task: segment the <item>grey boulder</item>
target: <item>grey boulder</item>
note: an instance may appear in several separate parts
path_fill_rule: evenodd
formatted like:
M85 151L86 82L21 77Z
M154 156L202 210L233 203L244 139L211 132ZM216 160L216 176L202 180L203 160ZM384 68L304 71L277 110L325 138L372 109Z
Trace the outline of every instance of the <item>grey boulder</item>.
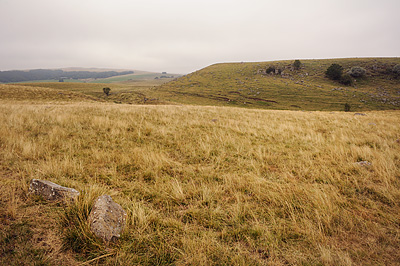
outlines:
M72 200L76 199L79 195L80 193L76 190L72 188L67 188L46 180L42 180L34 179L30 182L29 192L33 194L41 196L47 200L53 201L62 200Z
M119 204L115 203L109 195L102 195L96 199L93 206L88 218L90 226L91 231L98 237L102 239L107 242L114 242L119 239L122 232L126 223L126 213L123 209Z

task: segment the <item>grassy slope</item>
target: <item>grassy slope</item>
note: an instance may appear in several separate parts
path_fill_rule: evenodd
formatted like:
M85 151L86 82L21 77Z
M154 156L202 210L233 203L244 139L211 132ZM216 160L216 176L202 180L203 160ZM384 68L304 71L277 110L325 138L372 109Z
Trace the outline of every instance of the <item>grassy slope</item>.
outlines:
M37 86L31 86L28 84L8 85L0 84L0 101L9 102L16 102L43 103L54 102L58 103L63 102L82 102L93 101L91 102L99 101L99 99L89 95L82 93L78 91L57 89L58 88L52 88Z
M131 75L99 80L91 83L77 82L46 82L18 83L17 86L23 86L43 88L59 90L84 94L100 101L106 101L118 103L139 104L137 103L155 104L166 103L152 93L156 87L174 79L170 78L154 79L152 74L147 73L139 73L135 74L135 78L132 78ZM109 87L111 90L110 95L106 96L103 92L103 87ZM97 83L101 81L106 83ZM12 90L10 86L10 94ZM1 85L5 88L6 85Z
M396 109L400 109L400 80L393 79L386 71L391 70L393 66L400 63L400 58L365 58L361 59L302 60L303 66L299 71L291 69L292 61L286 61L251 63L233 63L213 65L163 85L157 91L157 97L174 102L204 105L216 105L274 109L303 110L343 110L344 103L349 103L354 111ZM324 78L324 71L333 63L340 63L347 72L352 66L361 66L369 70L366 78L357 80L354 87L347 87ZM259 72L266 69L270 66L274 66L283 70L284 75L266 75ZM333 90L338 87L343 89Z
M132 81L117 83L73 83L65 82L61 83L57 82L29 83L19 84L19 86L25 86L58 90L68 92L73 92L83 94L99 101L105 101L119 103L129 103L127 104L139 103L143 104L147 98L147 94L156 86L158 86L167 81L161 80L147 80L145 81ZM158 98L152 98L145 102L147 103L156 104L162 103ZM109 96L106 96L103 91L103 87L109 87L111 91ZM7 84L2 86L8 86Z
M400 247L398 215L400 211L399 111L367 112L367 116L359 116L348 113L269 111L221 107L113 105L102 103L50 104L30 104L0 100L0 219L0 232L1 263L15 264L74 265L79 261L87 261L102 255L106 256L95 261L103 265L297 265L395 265L400 259L398 251ZM91 199L102 193L108 193L128 211L127 227L119 244L105 247L88 232L86 219ZM33 178L45 179L81 190L83 195L75 206L64 208L27 195L28 183ZM367 168L357 165L359 161L372 162Z

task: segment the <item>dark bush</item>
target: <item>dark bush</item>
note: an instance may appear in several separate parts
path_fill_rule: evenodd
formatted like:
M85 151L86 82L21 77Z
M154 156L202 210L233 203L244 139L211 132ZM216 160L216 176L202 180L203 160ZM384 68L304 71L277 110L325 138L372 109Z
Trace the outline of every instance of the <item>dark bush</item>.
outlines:
M344 111L346 112L350 112L351 107L350 104L346 103L344 106Z
M297 70L301 68L301 64L300 60L295 60L293 64L293 67Z
M337 80L339 81L341 79L343 71L343 67L341 65L337 64L332 64L326 71L325 73L328 78L333 80Z
M339 81L341 82L339 83L341 83L348 86L353 85L354 80L353 79L349 74L345 74L343 75L342 75Z
M400 64L398 64L394 66L392 70L392 71L396 76L400 76Z
M111 90L110 88L106 87L107 88L103 88L103 91L108 97Z
M267 68L266 71L267 74L274 73L275 73L275 67L273 66L271 66Z

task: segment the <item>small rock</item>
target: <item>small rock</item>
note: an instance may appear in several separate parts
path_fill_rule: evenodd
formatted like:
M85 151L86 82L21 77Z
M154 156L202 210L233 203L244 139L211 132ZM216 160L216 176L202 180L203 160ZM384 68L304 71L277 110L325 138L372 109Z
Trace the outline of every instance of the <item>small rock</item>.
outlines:
M376 124L374 123L370 123L367 125L376 126Z
M66 200L64 199L72 200L76 199L79 195L80 193L76 190L72 188L67 188L46 180L43 180L33 179L30 184L29 191L30 193L41 196L47 200L53 201L60 200Z
M363 167L368 167L372 165L372 163L367 161L359 161L361 162L357 162L357 164Z
M210 121L215 122L219 121L217 120L219 119L213 119Z
M362 113L354 113L354 115L362 116L366 116L366 114Z
M107 242L115 242L120 236L121 232L122 232L126 222L126 213L123 209L119 204L115 203L109 195L102 195L96 199L93 206L88 218L91 230L96 236L102 239Z

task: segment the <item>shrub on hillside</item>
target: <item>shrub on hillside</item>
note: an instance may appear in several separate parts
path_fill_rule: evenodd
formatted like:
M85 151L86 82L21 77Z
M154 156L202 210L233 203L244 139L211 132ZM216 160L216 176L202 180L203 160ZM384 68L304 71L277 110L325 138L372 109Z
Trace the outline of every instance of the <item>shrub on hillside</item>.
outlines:
M266 71L267 74L274 73L275 73L275 67L271 66L267 68Z
M293 64L293 67L297 70L301 68L301 64L300 60L295 60Z
M356 78L360 77L364 77L366 74L366 70L363 68L359 66L355 66L353 67L352 67L348 73L351 76Z
M339 81L341 83L344 85L350 86L353 85L354 80L353 79L349 74L346 74L342 75Z
M339 81L341 79L343 71L343 67L341 65L337 64L333 64L326 70L325 74L328 78L333 80L337 80Z
M350 112L351 107L350 104L346 103L345 103L344 107L344 111L346 112Z
M392 71L396 76L400 76L400 64L398 64L394 66L392 70Z
M106 87L107 88L103 88L103 91L108 97L111 90L110 88Z

